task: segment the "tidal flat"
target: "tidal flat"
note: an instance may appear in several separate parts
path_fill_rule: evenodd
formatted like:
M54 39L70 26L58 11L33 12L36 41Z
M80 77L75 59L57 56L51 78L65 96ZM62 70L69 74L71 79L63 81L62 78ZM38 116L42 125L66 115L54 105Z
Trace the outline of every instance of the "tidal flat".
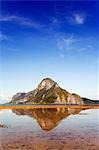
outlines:
M67 106L48 107L48 106L43 108L37 107L36 108L21 106L23 107L10 107L3 108L3 106L0 110L0 150L99 150L99 108L94 106L87 107Z

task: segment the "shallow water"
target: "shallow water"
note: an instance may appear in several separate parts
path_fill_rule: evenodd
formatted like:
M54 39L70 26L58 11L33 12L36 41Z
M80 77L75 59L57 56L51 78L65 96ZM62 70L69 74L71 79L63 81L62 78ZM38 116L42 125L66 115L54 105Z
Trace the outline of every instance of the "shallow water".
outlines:
M99 150L99 109L86 109L86 110L70 108L40 108L38 109L12 109L14 110L8 109L0 110L0 125L2 125L0 129L0 150L53 150Z

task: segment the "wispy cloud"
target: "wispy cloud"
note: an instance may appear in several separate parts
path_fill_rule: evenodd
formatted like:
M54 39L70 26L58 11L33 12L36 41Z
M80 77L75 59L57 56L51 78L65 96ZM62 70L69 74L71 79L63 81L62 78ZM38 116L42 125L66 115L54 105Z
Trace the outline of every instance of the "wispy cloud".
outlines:
M81 53L90 51L94 49L94 47L93 46L88 44L89 45L85 45L84 47L78 49L77 51Z
M72 35L67 37L63 37L60 39L58 39L57 43L57 47L61 50L70 50L72 45L76 42L76 40Z
M69 52L75 49L73 49L73 48L75 44L77 41L77 39L72 35L62 35L64 36L60 35L59 38L58 40L57 38L57 48L60 50L58 56L62 59L64 59L67 54L67 52Z
M8 15L4 16L0 16L0 22L10 22L15 23L19 25L25 26L33 28L38 29L40 28L40 24L39 24L36 22L28 18L23 17L14 15Z
M61 22L60 21L57 17L52 17L51 20L51 25L55 26L53 25L57 26L55 25L60 25Z
M90 38L86 39L88 38L85 39L76 37L72 34L70 35L66 34L68 35L63 35L62 37L61 33L59 37L58 35L59 38L57 40L56 45L58 49L58 53L59 53L58 55L59 57L64 59L68 54L72 54L72 52L79 55L86 55L84 54L89 55L90 53L94 53L95 48L93 43L91 42L93 41L88 39Z
M74 24L83 25L85 23L86 19L86 15L83 13L72 13L71 15L67 16L66 17L66 21L67 19L68 23L73 25Z
M0 41L2 41L7 40L7 36L5 34L1 33L0 34Z
M58 31L61 26L61 20L57 17L54 16L52 17L53 16L49 17L49 22L47 26L46 24L44 29L45 29L49 30L46 32L50 33L48 34L55 33L57 29Z

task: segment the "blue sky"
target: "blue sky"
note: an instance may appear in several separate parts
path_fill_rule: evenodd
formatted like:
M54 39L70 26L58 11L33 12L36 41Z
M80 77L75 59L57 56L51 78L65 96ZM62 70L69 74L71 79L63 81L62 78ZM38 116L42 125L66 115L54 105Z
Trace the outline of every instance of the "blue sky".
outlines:
M17 1L1 1L0 23L1 27L0 36L0 42L1 46L0 55L0 95L6 97L10 97L14 94L18 92L26 92L33 89L37 87L38 83L44 78L49 77L58 82L60 86L70 92L76 93L82 96L97 99L99 95L98 94L98 66L99 62L98 55L98 42L99 22L98 18L99 9L99 5L98 1L48 1Z

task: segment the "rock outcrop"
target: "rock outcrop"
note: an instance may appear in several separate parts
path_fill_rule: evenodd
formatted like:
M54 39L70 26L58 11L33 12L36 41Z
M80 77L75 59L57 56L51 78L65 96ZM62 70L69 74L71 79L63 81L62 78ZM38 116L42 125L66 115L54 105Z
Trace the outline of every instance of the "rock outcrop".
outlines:
M27 93L18 93L12 97L12 101L9 103L13 103L16 104L21 103L26 104L24 103L35 104L37 103L42 104L48 104L52 103L57 104L55 103L60 104L83 104L83 100L79 95L73 94L72 94L61 88L60 87L58 84L51 79L49 78L45 78L47 79L43 79L36 89Z
M8 128L6 125L2 124L0 124L0 128Z
M84 104L88 104L95 105L93 104L97 105L95 104L99 105L99 100L93 100L86 98L82 98L84 103Z

